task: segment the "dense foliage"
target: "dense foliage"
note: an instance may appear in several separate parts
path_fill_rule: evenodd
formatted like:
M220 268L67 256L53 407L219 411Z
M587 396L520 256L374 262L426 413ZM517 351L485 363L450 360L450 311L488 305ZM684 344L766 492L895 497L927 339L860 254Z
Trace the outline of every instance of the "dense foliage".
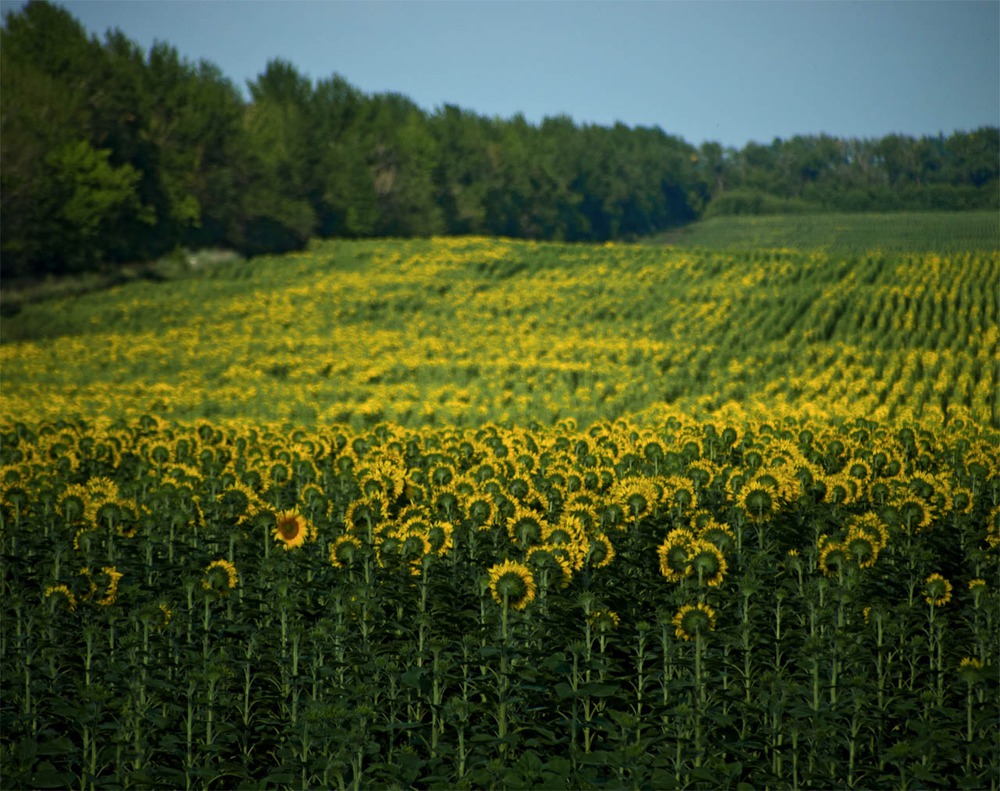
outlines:
M995 433L962 423L945 431L856 420L833 427L776 415L774 419L746 425L672 418L652 430L627 421L542 428L307 430L243 423L173 426L148 416L129 422L51 422L5 426L0 471L0 671L0 772L13 787L454 788L897 787L997 787L997 550L1000 543L1000 486Z
M312 83L287 62L272 61L249 87L248 99L210 63L190 64L163 42L145 53L118 31L109 32L103 42L89 37L68 10L39 0L5 16L0 51L0 206L4 219L2 250L5 276L89 270L105 262L148 260L177 247L221 246L252 254L301 249L311 237L403 236L470 233L541 239L600 240L636 237L681 224L705 214L766 213L822 209L865 210L995 208L998 204L998 129L990 128L921 140L896 134L879 140L841 140L823 136L803 136L732 150L710 142L694 146L657 128L581 126L562 116L533 125L521 118L488 118L448 105L429 113L399 94L366 95L337 75Z

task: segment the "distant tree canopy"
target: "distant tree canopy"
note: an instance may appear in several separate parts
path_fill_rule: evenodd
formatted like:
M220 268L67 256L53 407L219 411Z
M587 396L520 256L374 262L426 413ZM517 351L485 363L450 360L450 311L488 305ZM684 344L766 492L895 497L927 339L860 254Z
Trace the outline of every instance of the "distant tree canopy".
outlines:
M285 61L273 60L249 87L249 102L213 64L183 61L173 47L158 42L146 54L117 30L97 41L66 9L35 0L5 17L0 42L0 201L3 271L8 276L83 271L111 263L154 258L177 247L224 246L249 254L300 249L312 236L405 236L439 234L482 234L575 241L635 238L713 214L824 210L855 211L997 208L1000 132L995 126L933 139L894 135L877 140L843 140L825 136L802 136L729 150L711 141L696 147L657 128L579 125L560 115L533 126L522 117L488 118L448 105L429 114L400 94L365 95L337 75L313 83Z

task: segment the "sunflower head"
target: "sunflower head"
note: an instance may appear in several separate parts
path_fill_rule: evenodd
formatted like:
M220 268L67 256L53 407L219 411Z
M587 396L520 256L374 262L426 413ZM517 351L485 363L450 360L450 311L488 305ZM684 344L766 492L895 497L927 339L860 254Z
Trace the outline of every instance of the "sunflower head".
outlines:
M536 569L540 572L551 571L558 571L561 578L563 588L567 585L574 571L574 564L575 558L564 548L547 543L531 547L526 554L526 563L531 569Z
M492 498L485 494L476 494L471 497L467 504L467 508L468 516L477 527L488 527L492 522L495 511L495 507Z
M286 510L277 514L275 525L272 532L274 539L282 545L286 551L301 547L308 541L315 540L315 529L304 517L293 510Z
M414 567L419 567L425 555L430 554L432 550L430 541L425 533L419 530L408 530L404 535L400 536L401 543L399 551L402 560Z
M850 530L844 543L847 555L855 560L860 568L868 568L873 567L878 556L879 545L869 534Z
M616 612L609 610L598 610L590 613L589 619L593 628L599 633L607 633L612 631L620 626L620 618Z
M851 521L848 531L848 538L860 535L866 536L874 546L876 552L884 548L888 542L889 534L885 525L876 514L869 512L860 515Z
M349 568L357 556L362 546L360 541L357 537L350 535L342 535L329 545L329 558L332 565L336 568L344 569Z
M103 590L103 596L97 600L97 604L103 606L110 606L116 601L118 593L118 589L120 581L124 575L114 566L101 567L103 568L95 581L91 575L91 591L99 590Z
M932 606L942 606L946 604L951 600L952 592L952 584L939 573L932 573L925 581L924 585L925 601Z
M239 579L235 566L227 560L221 559L212 562L206 567L201 586L207 591L214 592L221 596L228 595L229 591L235 588Z
M694 537L690 531L678 528L670 532L665 540L658 549L661 573L668 581L676 582L692 573L692 568L690 560L693 553Z
M543 542L543 531L541 516L535 512L519 504L515 508L513 515L508 519L507 526L508 533L512 541L524 547Z
M774 506L774 499L771 492L759 484L751 484L741 493L740 502L749 518L756 521L762 521L769 517Z
M374 528L381 520L387 509L387 503L382 496L369 496L352 502L348 507L344 516L345 525L349 531L364 535Z
M603 533L597 533L589 536L589 546L586 557L586 561L590 564L592 568L600 568L609 565L612 561L615 555L615 550L609 538Z
M983 661L976 658L965 657L959 662L958 672L960 676L965 682L971 686L983 678L982 671L984 665Z
M82 519L86 513L88 493L84 486L77 484L70 484L60 497L58 501L58 509L63 516L67 523L73 523Z
M990 513L987 520L987 528L985 540L990 548L995 549L1000 545L1000 506L996 506Z
M494 599L501 604L505 603L513 609L522 610L535 598L537 588L531 571L524 565L507 559L502 563L495 565L489 569L489 588Z
M844 543L827 539L821 541L821 547L818 558L818 564L823 573L828 576L834 576L845 567L849 557L849 553L847 547Z
M57 600L61 599L64 603L68 611L75 611L77 604L77 599L68 586L64 584L48 586L43 593L46 599L55 596Z
M675 629L675 633L678 638L684 640L692 640L699 635L703 635L715 629L715 611L705 603L698 603L694 605L685 605L676 613L672 620Z
M695 539L691 545L690 566L692 575L695 575L708 586L720 586L727 569L727 564L723 552L714 544L704 539Z
M454 547L454 524L449 521L438 521L431 525L427 532L427 536L430 543L431 551L435 554L440 556L447 555Z
M709 542L716 546L721 552L734 551L736 544L736 539L731 528L727 525L721 524L711 518L706 521L702 522L696 533L697 537L701 540Z
M908 533L925 531L931 527L935 515L931 505L915 497L911 496L904 498L897 504L896 508L901 526Z
M162 631L167 628L173 617L173 613L166 603L159 603L158 608L161 615L160 621L156 626L157 631Z

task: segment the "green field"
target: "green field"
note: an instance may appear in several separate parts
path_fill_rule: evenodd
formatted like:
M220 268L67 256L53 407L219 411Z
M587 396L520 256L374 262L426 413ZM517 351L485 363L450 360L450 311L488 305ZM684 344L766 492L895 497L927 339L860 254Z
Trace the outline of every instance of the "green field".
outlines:
M315 242L301 254L162 270L167 279L25 303L0 325L0 776L9 787L320 788L997 788L1000 767L998 655L1000 514L997 218L983 215L713 219L661 244L574 245L481 238Z
M140 282L74 298L32 303L2 323L5 418L31 420L78 415L238 418L317 425L347 422L359 427L385 420L414 427L430 424L470 425L574 419L582 426L597 420L676 411L687 416L806 414L828 419L858 416L890 421L905 416L941 422L954 414L997 426L998 255L974 236L966 252L917 252L842 253L784 247L727 248L722 241L740 234L721 230L691 231L717 239L717 247L592 246L471 238L395 241L319 242L300 254L206 267L168 284ZM901 240L915 218L906 214L887 227L886 236ZM823 238L829 221L819 217L809 232L793 217L800 237ZM948 240L940 218L926 226L952 250L964 236ZM966 219L956 214L957 232L970 232Z
M864 254L876 250L892 253L996 251L1000 245L1000 216L995 211L942 213L912 212L888 214L847 214L829 213L798 216L721 217L712 218L657 237L655 241L689 247L750 250L764 248L818 249L846 256Z

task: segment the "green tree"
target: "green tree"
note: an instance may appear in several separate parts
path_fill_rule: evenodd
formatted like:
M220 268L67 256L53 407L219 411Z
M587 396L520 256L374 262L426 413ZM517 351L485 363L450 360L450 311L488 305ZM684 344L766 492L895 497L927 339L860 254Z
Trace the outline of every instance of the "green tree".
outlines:
M316 216L310 199L312 188L310 174L315 163L309 124L309 106L312 90L310 81L299 74L292 64L279 60L271 60L264 71L250 86L252 101L245 114L244 129L248 143L248 155L243 174L245 189L243 203L244 224L239 242L243 251L249 254L287 251L303 247L316 228Z

